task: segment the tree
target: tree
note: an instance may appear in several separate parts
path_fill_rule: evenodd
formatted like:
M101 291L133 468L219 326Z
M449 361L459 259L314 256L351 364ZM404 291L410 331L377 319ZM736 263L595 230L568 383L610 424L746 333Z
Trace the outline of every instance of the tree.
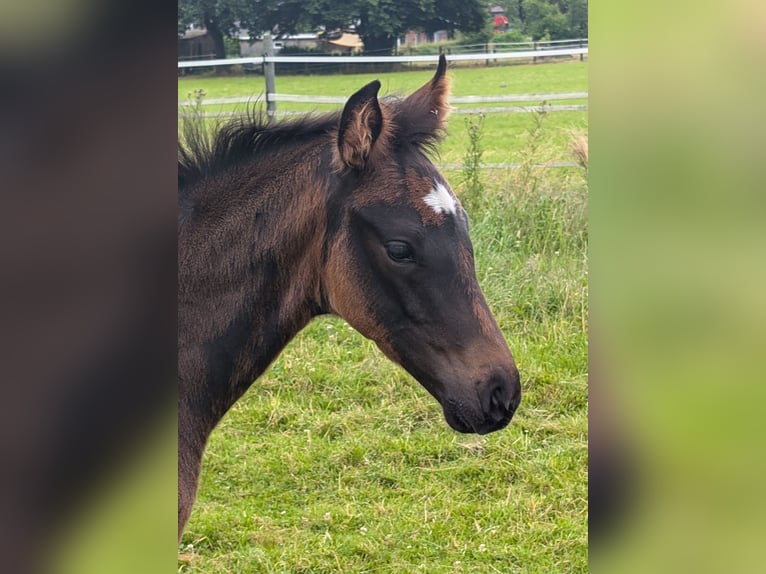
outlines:
M480 32L485 26L490 15L482 2L459 0L436 0L433 15L425 19L424 24L425 31L432 33L438 30L447 30L451 36L456 30L468 34Z
M358 5L356 30L362 39L365 52L382 55L391 54L396 44L396 38L405 32L408 27L416 27L420 24L419 15L425 12L427 1L411 0L404 2L398 2L394 0L361 0Z
M235 36L238 29L245 28L256 34L264 30L272 30L278 33L291 33L312 30L320 26L328 30L355 28L363 40L366 52L383 55L392 53L397 39L409 29L430 32L446 29L452 36L457 30L468 35L482 31L490 16L484 0L178 0L178 22L181 29L192 23L205 27L214 43L216 57L223 58L226 53L224 38ZM588 32L587 0L497 0L521 31L535 40L586 37Z
M192 24L203 26L212 39L216 58L225 58L226 52L224 36L233 37L237 30L237 21L242 26L246 26L249 21L253 20L254 14L252 4L246 0L178 0L178 16L179 28L185 29L187 25Z
M545 37L552 39L566 39L588 37L588 0L492 0L496 4L504 8L514 30L517 29L535 40L539 40Z
M354 27L364 42L365 52L379 54L391 54L396 45L396 39L411 29L432 33L438 30L447 30L450 34L457 30L470 33L482 30L489 15L482 0L310 0L302 5L311 14L313 23L323 25L328 29Z
M572 37L577 37L584 38L588 36L588 4L587 0L568 0L567 9L567 14L569 27Z
M467 33L477 32L483 28L489 15L483 0L178 0L178 19L181 26L194 23L205 27L216 45L216 57L225 57L224 37L234 35L238 25L251 31L273 30L283 34L309 30L322 26L329 30L354 28L363 40L366 53L390 54L396 46L396 39L410 29L432 32L445 29L452 33L457 30Z
M545 38L553 40L560 39L565 39L570 35L566 16L562 14L558 6L553 3L549 3L544 0L525 0L524 5L524 9L526 13L526 28L527 32L535 41L540 40Z

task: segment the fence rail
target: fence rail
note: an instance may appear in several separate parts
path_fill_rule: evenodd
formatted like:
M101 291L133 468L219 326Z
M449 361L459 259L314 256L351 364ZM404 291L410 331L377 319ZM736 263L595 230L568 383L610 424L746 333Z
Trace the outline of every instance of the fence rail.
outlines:
M473 96L455 97L450 99L450 104L469 103L541 102L539 105L527 106L463 107L453 107L452 114L462 114L525 113L535 112L540 113L583 111L588 111L588 104L566 104L560 105L548 104L547 101L582 99L588 99L588 92L573 92L557 94L523 94L492 96ZM347 97L331 96L311 96L284 94L269 94L271 102L281 101L305 103L336 104L346 103ZM244 115L244 111L196 112L190 113L179 110L178 118L182 118L194 115L208 118L223 117L232 117ZM231 98L218 98L198 101L200 105L248 103L259 100L251 97L233 97ZM298 115L308 113L304 111L275 111L271 115L280 116ZM179 107L187 107L191 105L179 101Z
M450 104L500 103L509 102L535 102L565 100L588 99L588 92L570 92L568 93L540 94L518 94L495 96L463 96L450 98ZM344 104L348 98L347 96L331 96L269 93L265 95L268 101L302 103L327 104ZM218 105L248 103L253 101L253 97L227 97L223 98L202 99L200 105Z
M374 56L274 56L271 38L268 34L264 37L264 55L249 57L188 61L177 61L178 69L187 69L239 65L262 66L266 85L265 100L268 116L278 115L276 104L278 100L296 102L304 96L282 95L275 93L275 64L349 64L422 63L436 63L441 55ZM578 39L564 42L576 43L578 47L556 47L556 42L542 43L533 43L534 50L509 51L476 53L444 54L449 62L485 60L489 66L490 61L521 59L531 59L535 62L542 58L580 55L581 60L588 52L587 39ZM309 103L344 103L345 99L337 99L332 96L314 96ZM225 104L246 102L251 100L218 98L205 103ZM507 108L508 113L530 111L522 108ZM569 109L562 105L548 111L564 111ZM489 100L483 101L475 99L464 103L485 103ZM533 100L509 100L494 100L496 101L535 101ZM486 113L495 113L500 110L488 109ZM456 99L453 103L463 103Z
M453 108L452 114L474 114L513 113L544 113L561 112L584 111L588 110L587 104L578 104L576 105L549 105L527 106L501 107L463 108ZM179 119L193 116L207 118L220 118L244 116L246 112L225 111L220 112L204 112L191 114L182 112L178 114ZM303 115L309 112L301 111L276 111L271 115L278 116L286 116Z
M465 108L455 108L452 112L456 114L473 114L480 113L484 114L499 113L531 113L533 112L540 113L583 111L588 111L588 104L578 104L574 105L549 105L527 106L499 107Z
M579 163L571 161L554 161L552 162L525 164L520 162L504 163L483 163L479 165L483 169L502 169L506 170L513 169L519 169L526 166L537 168L551 169L556 168L575 168L581 165ZM436 166L440 169L451 169L456 170L464 168L464 164L454 163L437 163Z
M270 56L266 55L260 56L190 61L178 61L178 69L252 64L256 65L274 63L308 63L312 64L365 63L421 63L438 62L439 54L435 55L379 56ZM502 60L585 55L589 52L587 47L567 48L562 49L545 47L535 50L484 53L450 54L446 56L448 61Z

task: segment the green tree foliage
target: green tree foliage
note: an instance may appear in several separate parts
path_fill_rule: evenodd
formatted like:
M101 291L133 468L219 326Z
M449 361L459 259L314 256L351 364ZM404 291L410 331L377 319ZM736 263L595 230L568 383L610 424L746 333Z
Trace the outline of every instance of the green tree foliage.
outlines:
M238 26L256 33L267 30L283 33L305 32L321 26L328 30L355 27L364 42L366 52L377 54L391 54L396 44L396 39L409 30L418 30L431 33L440 30L447 30L451 35L458 31L468 35L480 33L489 25L490 13L484 0L178 0L178 20L180 29L191 23L206 27L213 39L218 57L225 57L225 37L234 35ZM498 0L498 5L504 7L512 27L535 40L546 39L561 39L587 36L587 0Z
M179 32L183 31L190 23L206 28L214 44L214 50L217 58L225 58L226 52L225 37L232 37L236 32L236 22L246 26L255 16L252 4L246 0L177 0Z
M252 31L272 30L284 33L306 31L321 26L329 30L354 26L364 42L367 53L390 54L396 45L396 39L410 29L431 32L439 30L475 32L483 28L489 15L481 0L251 0L178 0L178 18L180 28L192 23L206 27L217 45L216 51L222 58L225 52L223 37L232 35L236 30L236 23Z
M484 27L489 15L482 0L309 0L302 4L314 23L323 25L328 29L355 26L365 45L365 51L378 54L391 54L396 44L396 39L409 30L418 30L431 33L440 30L447 30L451 34L458 30L468 33L479 31Z
M535 41L545 39L556 40L569 38L569 30L566 16L561 11L557 4L547 2L546 0L525 0L524 5L526 16L527 32Z
M517 31L534 40L584 38L588 36L588 0L499 0L495 2L491 5L498 5L505 9L505 15L509 20L511 30Z
M588 34L588 4L587 0L568 0L566 12L570 31L573 37L587 38Z

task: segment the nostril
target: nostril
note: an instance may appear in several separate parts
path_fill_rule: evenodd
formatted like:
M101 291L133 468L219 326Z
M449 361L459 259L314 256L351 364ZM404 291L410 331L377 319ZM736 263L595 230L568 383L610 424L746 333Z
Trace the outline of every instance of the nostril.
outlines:
M484 409L486 414L493 420L501 420L507 417L511 403L511 394L507 379L501 376L493 376L490 380L484 392Z
M482 434L495 431L505 427L512 419L521 401L521 392L520 379L517 369L499 369L481 382L478 388L478 396L483 422L473 426L475 432Z
M510 401L504 400L503 396L504 394L504 390L502 386L498 385L493 388L491 392L490 403L492 410L499 410L502 408L508 408Z
M499 420L506 419L513 415L519 405L521 398L520 379L518 371L514 370L510 372L497 372L488 380L486 385L482 394L482 405L485 413L492 419Z

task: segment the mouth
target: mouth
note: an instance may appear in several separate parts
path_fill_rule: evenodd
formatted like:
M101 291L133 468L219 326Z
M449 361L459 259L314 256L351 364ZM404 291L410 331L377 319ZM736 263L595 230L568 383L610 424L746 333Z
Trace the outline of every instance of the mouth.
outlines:
M449 385L416 369L408 370L440 404L446 421L451 428L460 433L485 435L505 428L511 421L521 401L521 389L518 371L513 367L506 369L497 369L488 377L472 385Z
M447 401L442 405L445 419L451 428L458 432L466 434L476 434L483 435L503 429L509 424L515 411L515 407L499 418L494 420L481 414L476 414L474 410L469 408L462 403L455 401Z

